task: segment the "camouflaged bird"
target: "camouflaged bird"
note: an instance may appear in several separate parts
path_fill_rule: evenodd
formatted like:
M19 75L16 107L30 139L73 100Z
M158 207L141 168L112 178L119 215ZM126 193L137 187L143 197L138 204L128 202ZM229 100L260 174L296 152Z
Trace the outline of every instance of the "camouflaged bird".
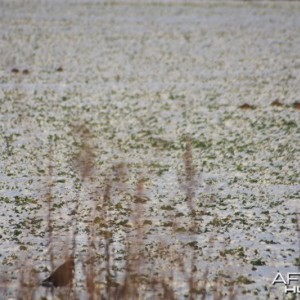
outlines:
M74 260L71 256L67 261L56 269L48 278L43 281L41 285L45 287L51 288L56 287L60 287L68 285L72 280L74 275L74 269L75 263L74 265Z

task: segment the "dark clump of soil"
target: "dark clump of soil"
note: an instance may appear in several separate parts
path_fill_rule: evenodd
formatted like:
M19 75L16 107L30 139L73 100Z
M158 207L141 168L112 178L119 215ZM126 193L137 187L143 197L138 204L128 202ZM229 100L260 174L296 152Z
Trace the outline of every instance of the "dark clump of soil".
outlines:
M297 101L293 103L293 107L298 110L300 110L300 102Z
M25 69L21 72L25 75L28 75L29 74L29 70L27 69Z
M63 68L62 67L58 67L56 70L56 72L63 72Z
M284 105L277 99L275 100L271 103L271 106L281 107Z
M241 109L248 110L252 109L251 110L255 109L255 106L253 105L251 105L247 103L244 103L246 104L242 104L242 105L238 107Z
M13 73L19 73L19 69L15 68L14 68L10 71Z

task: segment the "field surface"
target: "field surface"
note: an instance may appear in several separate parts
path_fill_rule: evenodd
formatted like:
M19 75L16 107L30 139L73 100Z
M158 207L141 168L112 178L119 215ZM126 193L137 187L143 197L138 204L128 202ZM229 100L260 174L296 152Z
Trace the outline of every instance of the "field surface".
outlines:
M79 260L88 250L87 236L91 225L109 227L112 235L111 243L116 262L116 280L121 282L124 269L124 245L137 217L143 221L143 249L149 258L142 265L154 274L168 274L172 268L176 269L173 289L179 299L184 299L188 292L183 276L174 262L183 257L185 267L188 271L192 262L196 264L200 282L207 275L207 294L213 296L214 284L220 280L230 279L234 284L240 299L283 299L284 285L271 286L276 273L297 272L300 262L298 209L300 197L300 124L300 2L212 1L159 3L142 2L52 1L5 1L0 2L0 228L0 266L2 282L8 280L6 293L12 293L19 281L19 270L27 264L33 265L40 281L49 274L49 194L51 194L51 216L54 228L52 236L58 265L63 259L63 252L71 233L70 226L76 217L78 226L76 256ZM78 149L85 149L92 176L81 169L86 163L78 158ZM109 225L101 223L95 213L97 207L101 210L105 205L108 215ZM110 189L110 203L102 203L108 181ZM83 275L78 271L77 277L79 286ZM194 172L185 169L190 161ZM138 214L133 217L136 206Z

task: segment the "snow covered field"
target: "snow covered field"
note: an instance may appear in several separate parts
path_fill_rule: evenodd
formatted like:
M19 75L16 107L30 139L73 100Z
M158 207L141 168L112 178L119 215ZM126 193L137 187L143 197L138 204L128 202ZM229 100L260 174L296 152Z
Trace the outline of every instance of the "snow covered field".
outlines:
M142 178L145 183L144 219L148 221L149 230L145 239L149 248L161 239L168 239L171 229L165 221L176 217L181 228L175 240L190 249L191 240L185 241L189 223L188 208L178 180L182 172L185 135L189 137L198 174L195 203L201 214L196 216L198 233L192 240L197 244L200 268L208 268L211 282L227 270L239 286L240 299L283 298L284 285L271 285L277 272L297 272L299 265L299 241L296 226L300 195L299 173L300 131L299 121L300 83L300 2L212 1L173 2L73 1L4 0L0 2L0 153L0 234L1 238L0 257L1 272L15 285L19 273L9 273L29 260L35 265L41 279L47 275L44 269L49 263L46 244L47 228L45 195L47 187L50 159L53 166L53 192L55 201L58 249L63 248L62 237L70 218L68 214L79 189L78 176L74 170L72 159L77 141L74 137L74 124L85 124L91 132L96 159L97 186L102 190L105 180L113 178L115 166L122 163L127 168L129 177L124 187L127 196L135 193L136 182ZM79 244L84 252L85 226L92 213L92 204L87 201L81 207L81 228ZM113 202L120 211L126 206L118 187L113 188ZM118 242L125 238L124 229L119 222L113 227L118 239L114 241L116 249L122 250ZM89 189L86 185L81 192L81 199L90 199ZM179 290L179 297L183 298L185 291ZM249 104L248 109L241 109L242 104ZM124 223L127 217L124 209L123 213ZM117 209L112 214L119 218Z

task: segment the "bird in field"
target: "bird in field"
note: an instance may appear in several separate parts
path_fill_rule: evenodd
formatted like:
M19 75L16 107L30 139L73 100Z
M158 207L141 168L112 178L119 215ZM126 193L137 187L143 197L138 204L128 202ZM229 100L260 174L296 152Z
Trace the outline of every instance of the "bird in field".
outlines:
M70 257L67 261L60 266L46 279L41 283L42 286L50 288L56 287L60 287L68 285L72 280L74 275L74 266L75 266L73 257Z

